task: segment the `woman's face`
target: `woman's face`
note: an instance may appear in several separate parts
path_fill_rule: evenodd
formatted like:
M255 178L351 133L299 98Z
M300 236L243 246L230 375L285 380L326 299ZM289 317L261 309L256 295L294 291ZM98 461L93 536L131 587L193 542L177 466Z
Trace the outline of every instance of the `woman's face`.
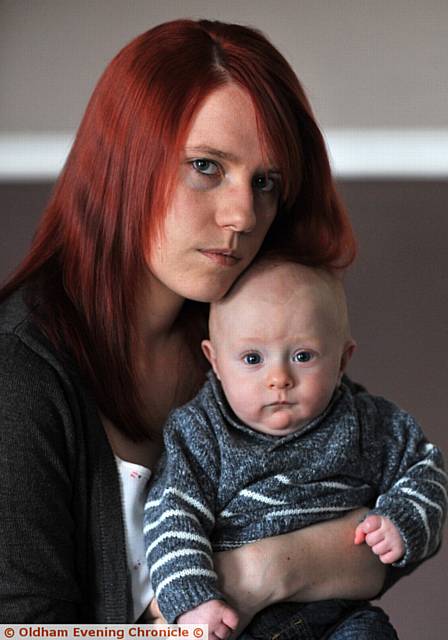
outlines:
M257 130L255 113L249 94L234 84L227 84L216 90L205 99L193 120L179 164L177 180L172 199L164 220L162 236L151 244L148 262L151 272L161 286L181 297L206 302L220 299L255 256L276 214L281 184L279 172L262 150Z

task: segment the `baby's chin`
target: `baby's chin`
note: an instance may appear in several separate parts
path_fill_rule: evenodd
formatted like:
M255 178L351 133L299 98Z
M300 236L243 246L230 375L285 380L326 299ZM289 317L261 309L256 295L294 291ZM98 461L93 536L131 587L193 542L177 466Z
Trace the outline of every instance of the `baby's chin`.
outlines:
M293 415L293 411L288 407L283 408L276 407L275 409L269 410L260 423L252 427L256 430L270 435L279 436L285 436L300 430L302 428L304 421L302 420L298 420L296 416Z

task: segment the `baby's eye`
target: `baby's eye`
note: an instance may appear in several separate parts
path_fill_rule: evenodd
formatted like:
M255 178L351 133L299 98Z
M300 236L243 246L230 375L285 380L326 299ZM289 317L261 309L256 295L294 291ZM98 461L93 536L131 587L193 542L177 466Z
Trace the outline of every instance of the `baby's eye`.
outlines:
M276 188L277 184L275 179L265 174L260 174L262 175L255 176L253 180L253 187L258 190L264 192L271 192Z
M216 163L207 159L202 158L193 160L191 164L196 171L202 174L209 175L215 175L219 173L219 169Z
M248 365L256 365L261 363L262 362L262 358L259 354L255 353L247 353L243 358L243 362Z
M307 363L311 361L314 357L314 355L312 352L303 350L305 351L300 351L294 354L293 358L291 359L295 362L300 363Z

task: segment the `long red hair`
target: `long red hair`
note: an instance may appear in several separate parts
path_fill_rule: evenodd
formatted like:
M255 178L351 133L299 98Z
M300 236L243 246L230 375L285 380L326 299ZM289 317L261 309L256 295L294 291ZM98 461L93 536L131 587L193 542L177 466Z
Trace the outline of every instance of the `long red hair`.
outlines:
M177 20L155 27L133 40L110 62L94 90L73 145L25 260L0 292L0 299L29 282L37 322L54 345L75 360L95 396L100 410L131 438L147 437L136 381L136 306L152 238L160 229L176 178L179 155L195 113L207 95L225 82L236 82L248 91L253 101L262 143L275 159L283 178L282 204L263 248L292 253L305 264L344 267L354 259L355 243L349 221L335 191L325 145L301 85L285 59L259 31L241 26L208 21Z

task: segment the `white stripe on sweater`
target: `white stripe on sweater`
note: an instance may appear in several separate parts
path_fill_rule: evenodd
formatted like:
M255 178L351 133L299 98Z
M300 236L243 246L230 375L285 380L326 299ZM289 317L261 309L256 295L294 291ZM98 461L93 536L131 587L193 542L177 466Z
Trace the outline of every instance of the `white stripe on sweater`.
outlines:
M228 510L224 510L219 514L220 518L232 518L232 517L240 515L234 512Z
M239 492L239 495L261 502L265 504L274 505L284 505L288 503L283 500L277 500L267 497L263 494L245 489Z
M429 466L433 468L433 470L441 474L444 478L448 480L448 476L446 472L441 468L437 466L433 460L430 460L426 459L417 463L407 471L407 475L411 471L417 467L422 465L427 466Z
M211 556L202 550L196 549L186 548L188 549L180 549L176 551L172 551L164 555L151 566L150 577L152 577L153 573L162 566L167 563L178 558L190 555L201 555L205 557L209 563L212 568L213 566L213 562Z
M440 483L434 480L427 480L427 482L428 482L435 485L441 490L445 497L446 502L448 502L448 494L446 488Z
M167 487L160 498L156 500L147 501L145 505L145 511L160 505L166 494L173 494L180 498L189 504L195 507L198 511L202 513L214 524L215 520L214 516L210 510L206 508L203 504L194 498L183 492L173 487Z
M438 504L432 501L423 494L407 487L402 487L404 488L400 488L400 491L407 494L412 496L433 507L440 511L442 513L444 512L443 511L442 507Z
M164 540L170 538L175 538L183 540L188 540L198 542L202 544L211 550L211 545L209 541L206 537L191 533L171 531L162 534L157 538L153 542L146 551L146 556L147 558L154 548Z
M302 509L288 509L277 511L273 511L266 514L266 517L274 516L278 516L299 515L310 513L322 513L326 512L331 513L335 512L350 511L354 509L354 506L347 506L345 507L318 507Z
M355 486L344 483L332 481L321 481L320 483L319 481L319 486L329 487L330 488L341 489L345 490L348 489L352 489L357 490L365 488L370 486L368 484L364 484L357 486Z
M291 484L291 481L286 475L282 474L277 474L277 475L273 477L280 482L287 485Z
M144 526L143 532L146 533L151 530L156 528L163 522L168 518L180 516L192 519L195 523L199 524L198 518L193 514L187 511L179 509L174 509L163 512L162 514L157 520Z
M205 569L184 569L186 570L179 571L170 575L161 582L158 586L155 593L155 597L158 598L162 590L172 582L190 576L197 576L210 577L216 579L217 577L216 572Z

